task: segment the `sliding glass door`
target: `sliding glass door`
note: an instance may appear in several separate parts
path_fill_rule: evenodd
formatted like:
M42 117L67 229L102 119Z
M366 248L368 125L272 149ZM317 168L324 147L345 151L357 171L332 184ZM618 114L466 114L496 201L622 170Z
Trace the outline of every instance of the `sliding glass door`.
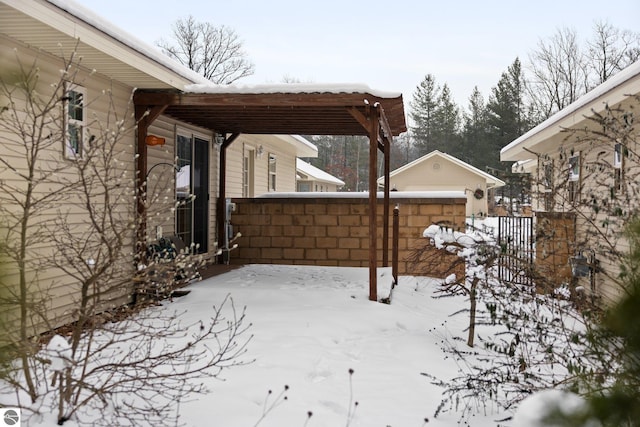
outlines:
M204 253L208 252L209 208L209 141L193 135L183 134L178 134L176 142L177 167L176 176L176 196L178 204L176 211L176 233L183 241L187 245L193 244L197 245L197 253Z

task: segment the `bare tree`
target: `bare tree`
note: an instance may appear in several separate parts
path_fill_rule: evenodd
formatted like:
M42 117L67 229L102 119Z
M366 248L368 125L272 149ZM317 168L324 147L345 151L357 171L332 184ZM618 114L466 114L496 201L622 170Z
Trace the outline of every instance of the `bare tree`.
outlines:
M588 90L586 61L579 44L575 30L564 28L557 30L553 36L546 40L539 40L537 49L529 55L529 68L531 75L528 85L530 91L530 95L542 117L545 118L567 106Z
M2 312L16 310L17 332L12 331L12 321L6 323L1 336L7 340L19 362L19 369L0 370L1 379L15 390L15 398L2 404L36 412L56 412L59 425L72 418L77 424L100 425L174 425L179 415L179 404L183 396L207 391L200 380L218 376L223 368L241 364L248 340L241 337L248 327L244 322L244 310L237 311L229 297L213 307L210 315L202 319L186 319L185 314L171 309L143 310L129 304L131 293L135 291L134 260L136 217L133 212L135 199L131 147L123 138L131 138L136 124L131 111L131 101L118 103L111 89L105 89L91 100L84 96L80 103L89 105L100 100L105 109L84 121L83 135L87 140L80 155L62 160L60 151L67 136L65 108L84 73L75 52L62 60L64 65L58 80L49 85L37 80L41 70L36 61L7 76L1 76L2 99L8 100L0 117L4 145L11 155L0 158L0 208L3 234L0 257L9 260L10 275L1 277L3 302ZM43 327L59 326L60 317L48 307L49 296L35 270L63 272L70 299L64 318L68 323L42 348L40 335ZM171 267L191 279L199 259L185 252ZM174 283L175 274L154 279ZM152 257L140 274L154 268ZM20 401L25 391L32 402ZM152 203L156 196L146 195L147 203Z
M640 33L615 28L610 23L599 21L594 24L594 37L587 42L589 63L589 67L594 77L593 85L596 86L607 80L613 75L639 59L640 57Z
M210 23L197 22L192 15L186 18L177 20L173 27L172 41L166 41L162 39L156 43L164 53L217 84L230 84L241 78L252 75L254 71L254 66L249 60L243 50L241 41L233 29L225 26L216 27Z

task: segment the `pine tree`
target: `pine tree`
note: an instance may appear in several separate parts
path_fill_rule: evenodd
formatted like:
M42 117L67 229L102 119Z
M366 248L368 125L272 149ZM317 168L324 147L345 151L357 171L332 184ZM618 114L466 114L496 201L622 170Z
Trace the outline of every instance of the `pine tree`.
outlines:
M491 150L486 147L490 140L488 139L487 111L484 98L476 85L469 99L468 112L464 113L463 120L464 120L462 134L460 152L460 159L477 167L484 170L487 165L488 159L487 155Z
M504 169L499 160L499 153L500 149L527 131L529 127L527 109L525 105L525 81L520 61L517 57L512 65L502 75L496 87L493 88L487 107L489 129L492 140L491 156L488 165L498 169Z
M440 96L440 90L435 81L435 77L431 74L427 74L414 93L411 105L411 111L410 116L415 125L410 128L413 137L417 158L435 149L434 130L438 100Z
M459 108L452 99L450 90L446 82L442 88L439 95L434 116L434 147L439 150L450 154L457 157L460 155L459 139L460 117Z

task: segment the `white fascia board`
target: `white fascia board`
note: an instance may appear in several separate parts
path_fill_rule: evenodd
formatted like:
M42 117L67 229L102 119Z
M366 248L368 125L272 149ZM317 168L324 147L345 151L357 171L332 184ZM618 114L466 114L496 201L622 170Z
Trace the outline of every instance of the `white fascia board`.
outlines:
M595 112L600 112L604 110L606 105L613 106L627 99L629 95L640 94L640 61L637 61L578 99L573 103L556 113L509 144L501 149L500 156L501 161L517 161L532 158L538 144L553 137L565 129L573 127L585 120Z

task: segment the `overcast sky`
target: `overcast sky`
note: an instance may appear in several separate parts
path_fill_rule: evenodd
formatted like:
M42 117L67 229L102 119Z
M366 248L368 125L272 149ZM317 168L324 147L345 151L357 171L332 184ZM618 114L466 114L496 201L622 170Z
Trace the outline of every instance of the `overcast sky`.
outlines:
M255 65L255 75L237 82L247 84L282 83L285 76L304 82L321 83L362 83L379 90L402 92L407 106L415 89L428 73L433 74L440 85L448 83L456 103L465 108L473 88L477 85L486 100L503 72L518 56L526 66L528 54L534 50L539 40L550 37L559 27L574 28L582 40L592 36L594 22L604 20L618 28L640 31L640 0L505 0L439 0L325 0L314 2L285 0L76 0L107 20L152 45L160 38L169 38L175 20L192 14L197 20L233 28L242 40L248 56Z

